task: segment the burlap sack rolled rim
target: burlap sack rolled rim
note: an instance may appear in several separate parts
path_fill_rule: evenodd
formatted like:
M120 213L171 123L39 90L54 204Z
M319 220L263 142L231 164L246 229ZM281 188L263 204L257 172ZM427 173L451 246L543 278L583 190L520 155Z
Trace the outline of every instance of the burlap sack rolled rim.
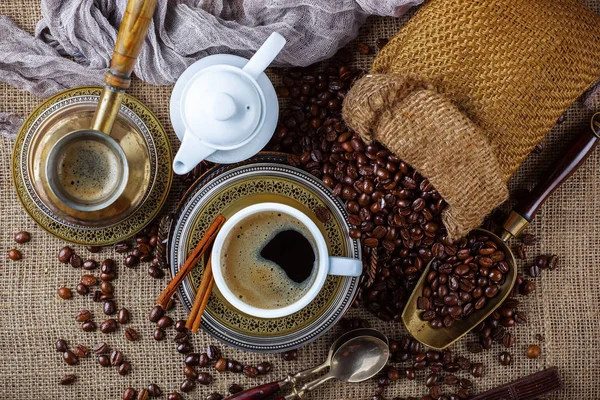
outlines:
M486 137L479 128L446 97L436 91L434 85L412 76L401 76L394 74L369 74L357 81L344 102L343 116L347 124L367 142L374 140L381 142L430 181L449 205L443 214L443 221L450 237L457 238L467 233L472 228L480 225L483 217L508 198L508 188L502 178L497 161Z

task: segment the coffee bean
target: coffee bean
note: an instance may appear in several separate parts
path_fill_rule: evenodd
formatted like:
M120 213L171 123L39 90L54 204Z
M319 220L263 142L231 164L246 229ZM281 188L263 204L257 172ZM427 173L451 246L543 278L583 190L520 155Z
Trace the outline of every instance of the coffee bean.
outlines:
M414 380L416 377L416 373L414 369L412 368L406 368L405 371L406 378L409 380Z
M113 286L110 282L106 281L102 281L100 284L100 289L102 293L107 294L113 294L114 290Z
M136 391L132 388L126 388L123 393L122 396L122 400L136 400Z
M269 373L271 371L272 367L271 363L267 362L260 362L256 367L259 374L260 375L265 375Z
M172 392L167 395L167 400L183 400L183 398L180 394L176 392Z
M117 320L119 324L127 324L130 320L130 315L129 311L125 308L121 308L118 312L117 316Z
M83 261L82 259L79 255L75 254L71 255L71 256L69 260L69 264L74 268L78 268L82 267L83 263Z
M197 382L203 385L209 385L213 380L212 375L209 374L209 373L203 372L198 373Z
M175 323L174 328L177 332L186 332L187 330L186 326L185 328L186 321L184 320L179 320Z
M86 246L85 249L91 253L99 253L102 249L102 247L100 246Z
M471 374L475 377L480 377L484 376L484 367L483 363L475 363L471 365Z
M182 354L187 354L191 352L192 351L192 347L190 343L186 341L177 345L177 351Z
M149 396L154 397L160 397L162 394L162 389L157 385L153 383L150 383L147 388Z
M443 380L445 384L450 385L455 385L458 383L458 379L455 375L451 374L449 374L445 376Z
M367 55L371 53L371 49L370 48L367 44L363 43L358 43L357 46L357 51L362 55Z
M122 352L118 351L113 351L110 357L110 364L113 366L117 366L121 365L124 361L124 358Z
M85 260L82 265L83 269L88 270L93 270L97 268L97 262L94 260Z
M541 350L539 346L535 345L529 345L526 350L526 354L527 358L533 359L538 358L541 352Z
M126 253L129 251L130 247L128 243L124 242L120 242L120 243L115 244L114 248L117 253L122 253L120 254Z
M77 376L73 374L69 374L67 375L66 375L61 378L59 383L62 385L70 385L72 384L76 381L77 377Z
M164 329L173 325L173 320L168 316L162 316L157 322L157 327L162 328Z
M153 336L154 340L159 341L160 341L164 340L165 336L165 332L164 330L160 328L156 328L153 333Z
M227 360L223 358L219 358L216 362L215 365L215 369L219 372L225 372L227 369Z
M149 276L150 276L155 279L160 279L164 277L164 271L159 268L154 266L150 266L147 271Z
M113 300L107 300L106 302L105 300L103 307L103 311L105 315L112 315L116 313L116 306Z
M223 398L224 397L220 394L215 392L210 394L206 397L206 400L222 400Z
M231 372L236 373L241 373L243 372L243 368L242 364L234 360L227 360L227 364L226 369Z
M209 345L207 348L206 354L209 359L211 360L215 360L221 357L221 352L219 348L213 345Z
M96 344L95 344L92 349L95 354L98 355L104 354L108 353L109 349L106 343L101 342Z
M116 320L112 319L108 319L101 323L99 328L101 332L106 334L113 333L117 328L117 324Z
M103 354L97 356L97 360L100 365L104 367L109 367L110 365L110 357L107 355Z
M130 254L125 259L124 263L127 267L131 268L139 264L139 258L134 255Z
M87 295L89 292L90 291L88 287L81 283L80 283L76 285L76 292L81 295Z
M147 389L141 389L139 393L138 392L137 400L147 400L149 395Z
M228 386L228 392L233 395L243 391L244 390L242 386L238 384L234 383Z
M21 232L17 232L14 236L14 241L17 243L21 244L29 242L31 239L31 234L25 231L19 231Z
M118 368L118 373L123 376L124 376L130 373L131 369L132 368L130 363L126 361L124 361Z
M195 389L196 387L196 382L193 380L189 379L185 379L181 384L180 387L180 391L184 392L185 393L189 392Z
M66 341L62 339L58 339L55 346L56 347L56 351L62 353L66 352L68 350L68 346Z
M298 352L297 349L293 349L282 353L282 359L285 361L293 361L297 360L298 356Z
M100 275L100 279L105 282L109 282L115 280L117 276L116 273L101 273Z
M80 279L80 283L86 286L90 287L94 286L98 284L98 281L96 277L92 275L87 274L83 274Z
M180 344L184 342L188 342L189 341L189 337L187 333L188 332L178 332L173 339L176 343Z
M511 354L510 353L505 351L506 352L501 352L499 355L499 360L501 364L506 366L511 364L512 360Z
M537 242L537 238L533 235L528 233L524 233L521 237L521 240L524 245L529 246L533 245Z
M73 253L73 251L70 247L66 246L59 251L58 256L58 260L62 263L68 263Z
M149 315L149 320L152 322L158 322L164 315L164 311L161 306L156 305L151 311Z
M72 292L69 288L63 287L62 287L58 289L58 296L63 299L67 300L72 298Z
M128 341L136 341L139 339L139 335L138 334L134 329L130 328L126 328L124 333L125 337Z
M20 251L16 249L10 249L8 252L8 256L10 260L16 261L22 259L22 256Z
M196 379L198 375L197 371L192 367L187 365L183 367L183 374L188 378L192 379Z
M75 365L79 363L79 359L78 358L72 351L68 350L67 350L63 352L63 360L69 365Z
M101 272L107 274L114 273L116 270L116 268L114 260L110 259L105 259L101 264L100 269L101 267Z
M80 359L82 358L86 358L88 355L88 348L85 346L81 344L78 344L73 351L76 356Z
M250 378L256 378L259 374L257 368L249 365L247 365L243 367L243 371L244 375Z

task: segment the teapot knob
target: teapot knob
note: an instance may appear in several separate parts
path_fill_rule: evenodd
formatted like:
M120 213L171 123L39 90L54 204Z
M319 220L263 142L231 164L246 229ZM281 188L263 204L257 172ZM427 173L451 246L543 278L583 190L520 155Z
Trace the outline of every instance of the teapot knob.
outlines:
M235 101L229 94L221 92L215 95L212 102L212 115L214 119L221 121L225 121L229 119L235 115L236 111L236 105Z

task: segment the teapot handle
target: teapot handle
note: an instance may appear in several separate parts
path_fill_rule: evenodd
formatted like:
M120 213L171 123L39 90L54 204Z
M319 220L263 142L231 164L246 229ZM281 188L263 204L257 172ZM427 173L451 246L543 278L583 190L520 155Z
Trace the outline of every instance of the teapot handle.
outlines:
M276 32L273 32L257 51L244 67L243 70L256 80L271 63L280 52L286 43L285 38L280 34Z

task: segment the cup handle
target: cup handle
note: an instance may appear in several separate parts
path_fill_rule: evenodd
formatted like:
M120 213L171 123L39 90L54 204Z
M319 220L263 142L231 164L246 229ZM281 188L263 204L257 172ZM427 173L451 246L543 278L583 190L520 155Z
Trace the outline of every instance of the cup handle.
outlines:
M207 146L192 133L190 131L186 130L180 147L173 161L173 169L176 174L181 175L188 173L198 164L216 151L215 149Z
M351 276L353 277L362 275L362 261L358 259L353 258L341 257L335 257L331 256L329 259L329 268L328 273L329 275L344 276Z

